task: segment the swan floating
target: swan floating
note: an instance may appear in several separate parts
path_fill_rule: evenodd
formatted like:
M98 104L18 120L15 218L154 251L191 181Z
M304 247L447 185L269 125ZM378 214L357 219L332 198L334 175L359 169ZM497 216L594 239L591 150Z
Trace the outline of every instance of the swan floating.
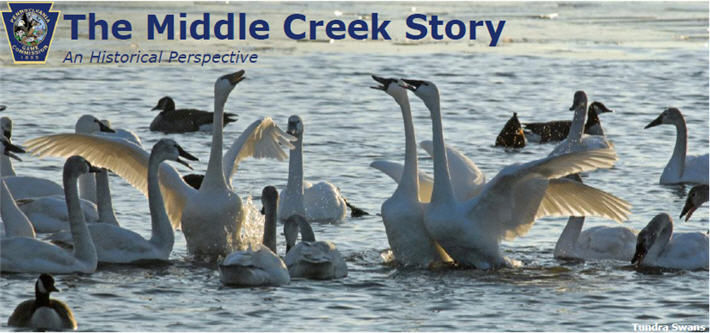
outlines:
M150 125L150 130L168 133L182 133L200 131L212 131L214 118L213 112L209 112L195 109L175 109L175 105L173 100L170 96L165 96L158 101L158 104L151 110L160 110L160 112L153 120ZM236 115L231 113L224 113L223 123L222 128L231 122L237 122Z
M0 238L0 270L6 272L37 272L62 274L77 273L93 273L97 266L97 254L79 204L77 181L78 176L85 173L99 171L93 167L84 159L78 156L68 158L64 166L63 179L65 186L65 195L69 210L70 224L74 245L74 251L70 252L46 242L32 238L22 237Z
M60 292L55 286L55 281L51 275L42 273L35 283L35 298L20 303L15 309L8 320L8 326L21 327L26 327L39 330L59 331L69 329L73 330L77 329L77 324L72 311L64 302L50 298L50 292Z
M609 259L625 261L629 261L633 256L635 250L636 240L636 232L628 228L620 226L614 227L598 226L592 227L582 231L585 217L580 217L570 216L568 221L556 244L554 251L554 257L560 259L597 260ZM610 201L610 204L614 204L615 198L603 192L598 200ZM577 182L582 183L581 178L577 173L567 177ZM586 196L586 193L581 193L577 192L575 195L581 197ZM630 205L621 208L629 211ZM580 187L579 190L585 191L589 188ZM593 191L597 191L590 188Z
M415 134L409 102L406 89L399 85L397 79L383 78L373 75L373 79L379 83L374 89L381 90L393 97L395 101L400 107L404 123L405 141L405 162L403 168L398 164L395 164L400 167L396 180L398 185L394 193L382 204L381 213L388 241L396 263L406 266L428 267L452 260L429 234L424 224L422 196L419 189L419 181L423 175L418 172L418 165L416 148ZM427 203L431 192L425 195ZM377 165L375 160L371 166Z
M289 174L286 188L282 191L279 203L279 218L283 221L296 214L305 216L308 221L327 223L339 223L345 218L348 204L336 186L325 181L314 184L303 181L303 142L304 126L300 116L294 115L289 117L287 133L296 138L293 144L295 148L290 151L289 164Z
M340 253L332 242L322 241L316 241L313 231L306 219L300 215L293 215L286 220L284 224L284 233L287 244L287 252L284 261L292 278L297 277L322 280L341 278L347 276L348 271L346 263ZM299 233L301 234L301 241L296 245L296 240Z
M612 167L617 157L611 149L605 149L572 153L505 167L490 181L486 184L480 194L467 201L458 201L453 193L444 140L438 90L432 82L403 79L407 87L423 100L431 114L434 148L434 184L431 201L425 209L424 219L425 225L430 234L459 265L484 269L511 265L510 261L502 255L499 245L502 239L509 240L527 233L537 218L545 216L602 216L618 221L626 219L628 212L626 202L605 193L572 181L557 179L569 174ZM606 194L611 200L599 200ZM578 193L587 193L581 197L574 195Z
M237 251L228 255L219 267L221 280L224 284L249 287L271 285L276 286L290 283L290 276L286 265L276 253L276 233L278 197L278 191L272 186L268 186L263 189L261 198L263 206L262 211L265 216L263 240L256 249L249 249L245 251Z
M708 184L703 184L694 186L688 193L686 201L682 210L679 219L686 215L685 221L687 222L695 211L706 202L708 202L709 198L709 188Z
M75 133L80 134L93 135L124 139L124 137L116 136L116 131L107 124L107 122L103 122L91 115L82 115L77 121L75 125ZM95 204L97 203L96 185L95 174L87 174L89 175L84 175L79 178L79 184L80 198L91 202Z
M556 156L572 152L577 152L596 149L604 149L608 148L613 150L614 146L608 141L604 135L589 135L584 133L585 118L587 113L587 94L583 91L577 91L574 95L573 105L569 109L575 112L571 123L568 136L556 146L549 156Z
M676 128L676 141L673 153L662 174L660 180L660 184L678 184L685 183L708 184L709 176L709 171L708 167L709 159L709 154L699 155L687 155L687 127L684 117L679 109L672 107L665 110L654 120L645 127L645 129L665 124L674 125Z
M655 216L637 236L636 251L631 261L632 264L639 266L694 270L695 269L708 269L708 254L709 246L707 234L698 232L678 233L673 233L673 222L670 216L664 212Z
M0 228L0 237L22 237L35 238L35 231L30 221L17 205L11 193L6 184L4 179L0 178L0 217L2 221ZM24 153L23 149L17 146L11 144L5 136L0 137L0 155L20 160L14 153ZM0 169L4 167L0 164Z
M295 139L284 132L268 117L253 122L233 143L223 158L222 153L222 130L223 110L229 94L236 85L245 78L243 70L220 77L215 83L215 105L214 122L217 130L213 131L209 163L203 183L198 191L185 182L174 168L166 164L161 164L159 175L167 213L174 227L181 228L186 239L189 253L199 256L206 256L212 259L220 255L225 256L237 249L241 244L240 233L245 216L240 198L233 190L231 179L236 172L239 162L248 157L284 160L287 156L282 147L293 148L290 142ZM146 176L149 164L149 154L138 146L124 140L77 134L58 134L31 139L27 143L28 150L39 156L64 156L72 154L82 155L94 164L111 170L148 196Z
M495 147L516 148L521 148L525 147L526 143L526 138L521 125L517 117L517 113L514 112L512 117L507 121L503 128L498 135L495 142Z
M563 140L568 136L572 122L568 120L564 121L557 121L533 123L524 123L526 137L531 142L544 143L551 142L555 142ZM605 135L598 116L600 114L614 111L607 108L603 103L594 101L590 104L587 113L587 120L584 127L584 133L591 135Z

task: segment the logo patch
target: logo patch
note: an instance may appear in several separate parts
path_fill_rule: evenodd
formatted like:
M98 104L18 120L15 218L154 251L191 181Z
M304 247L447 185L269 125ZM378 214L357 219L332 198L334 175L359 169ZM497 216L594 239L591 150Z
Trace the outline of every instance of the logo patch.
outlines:
M60 11L51 11L53 3L8 3L9 11L2 11L2 20L8 36L8 41L13 57L14 63L19 64L44 64L46 60L51 44L53 35L59 16Z

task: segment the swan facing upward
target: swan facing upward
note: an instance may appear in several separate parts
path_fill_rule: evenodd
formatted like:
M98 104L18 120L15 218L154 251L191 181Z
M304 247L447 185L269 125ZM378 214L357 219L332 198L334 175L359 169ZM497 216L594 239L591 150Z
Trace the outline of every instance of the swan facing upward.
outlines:
M291 277L298 277L322 280L341 278L347 276L347 265L340 253L332 242L322 241L316 241L313 231L310 225L302 215L293 215L286 220L284 224L284 233L287 244L287 252L285 258L285 262ZM301 242L295 244L299 233L301 234Z
M294 148L289 142L295 139L284 132L268 117L255 121L235 140L227 152L222 156L223 139L222 126L224 106L230 93L236 85L244 79L244 70L219 77L214 84L215 103L214 122L216 126L213 132L209 163L202 185L196 190L185 182L174 168L167 164L161 164L159 173L161 190L163 194L167 213L174 227L182 229L186 239L188 251L192 254L212 260L219 256L226 256L241 246L240 234L245 215L240 197L233 191L231 179L236 172L239 162L249 157L284 160L287 156L282 147ZM31 139L27 143L28 150L40 156L64 156L68 154L80 154L94 164L111 170L148 196L148 189L146 176L149 166L149 154L138 146L127 141L96 136L76 134L58 134Z
M397 80L391 78L387 79L372 75L373 79L380 84L373 87L373 89L381 90L391 96L400 107L404 123L405 141L405 160L404 165L397 178L398 186L394 193L382 204L381 213L388 241L396 263L407 266L429 267L450 260L448 256L429 234L425 227L423 219L423 205L420 198L417 153L415 134L409 102L406 89L399 85ZM430 195L427 195L427 203Z
M262 211L265 216L264 234L262 243L255 249L249 249L245 251L236 251L227 256L219 266L221 279L224 284L247 287L273 285L277 286L289 283L290 277L288 270L284 262L276 253L276 226L278 199L278 191L272 186L268 186L263 189L261 198L263 207Z
M609 259L627 261L632 258L635 250L636 238L636 233L630 229L622 226L611 227L601 226L592 227L582 231L585 217L580 217L570 216L568 221L556 244L554 251L554 257L560 259L598 260ZM603 192L601 197L596 200L607 200L613 203L615 198ZM582 178L576 173L567 177L582 184ZM575 192L574 195L584 197L584 193ZM631 207L627 205L624 207L628 211ZM579 188L579 190L585 190L588 188Z
M709 198L709 186L705 184L693 186L689 192L685 203L680 215L681 219L685 214L686 216L685 221L687 222L695 211L706 202L708 202Z
M699 155L687 155L687 138L688 136L686 123L684 117L679 109L672 107L665 110L654 120L645 127L645 129L665 124L674 125L676 128L676 141L673 153L660 178L660 184L674 184L687 183L708 184L709 176L709 171L708 167L709 159L709 154Z
M580 190L584 185L572 181L555 179L569 174L611 167L617 159L615 153L608 149L572 153L505 167L490 181L485 185L480 194L465 202L458 201L453 193L444 140L438 89L430 81L409 80L403 79L407 87L423 100L430 112L432 120L434 152L434 186L430 204L425 207L424 218L425 225L430 234L455 261L462 266L486 269L510 265L509 260L502 255L499 245L503 239L509 240L526 233L537 218L545 216L572 216L593 215L605 217L619 221L624 220L629 213L625 208L629 204L608 194L611 200L600 200L604 192L588 187ZM576 193L586 193L582 197Z
M195 109L175 109L175 103L171 97L165 96L158 101L158 104L151 110L160 110L160 112L153 120L150 125L150 130L168 133L182 133L200 131L212 131L214 118L213 112L204 111ZM231 113L224 113L223 123L222 126L226 126L228 123L237 121L236 115Z
M673 233L673 222L670 216L664 212L655 216L643 230L638 234L635 254L630 263L640 266L676 269L708 269L708 245L708 235L700 232L678 233Z
M570 127L568 136L556 146L549 156L556 156L572 152L577 152L596 149L604 149L608 148L613 150L613 145L607 141L604 135L589 135L584 133L585 120L587 113L587 94L583 91L577 91L574 95L573 104L570 108L570 111L574 111L574 115Z
M298 115L289 116L287 133L295 137L294 149L290 151L289 164L289 174L286 188L282 191L279 206L279 218L283 221L296 214L305 216L308 221L327 223L336 223L344 220L347 210L347 203L336 186L328 182L320 182L313 185L303 180L303 144L304 124Z
M71 310L64 302L50 298L50 292L60 292L55 286L55 281L51 275L42 273L35 283L35 299L26 300L17 306L8 320L8 326L21 327L27 327L39 330L59 331L67 329L76 329L77 325L76 321Z
M69 209L70 225L74 246L73 253L43 241L25 237L15 237L0 239L0 270L7 272L32 272L65 274L78 272L83 273L93 273L97 266L97 254L79 204L77 181L78 176L90 172L98 172L97 168L92 167L86 160L78 156L68 158L64 166L63 179L65 187L65 195Z

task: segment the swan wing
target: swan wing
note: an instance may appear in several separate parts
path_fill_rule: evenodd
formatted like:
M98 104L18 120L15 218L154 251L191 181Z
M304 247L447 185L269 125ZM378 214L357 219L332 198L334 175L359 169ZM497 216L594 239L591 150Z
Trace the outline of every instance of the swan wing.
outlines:
M451 177L453 189L458 200L464 201L476 196L482 190L485 183L485 176L474 162L468 158L456 148L446 145L448 162L449 162L449 170ZM433 144L431 140L425 140L420 142L420 147L426 151L429 155L433 157Z
M593 207L594 203L588 203L589 198L583 197L575 200L564 197L574 197L568 193L576 188L563 181L550 182L550 179L563 177L569 174L590 171L599 168L610 168L616 160L616 155L612 150L605 149L592 151L572 153L555 157L549 157L522 164L511 165L504 168L489 182L485 186L479 195L465 203L464 209L470 220L479 221L479 226L500 239L509 239L525 234L530 228L537 217L553 215L600 215L623 216L621 212L622 203L617 203L616 209L609 208L601 211ZM585 208L576 207L580 202L584 202ZM593 200L602 201L590 194ZM554 184L549 195L550 183Z
M396 182L399 183L403 169L403 165L399 163L385 160L377 160L372 162L369 166L381 171L390 177ZM433 178L423 171L419 170L418 172L419 184L419 200L422 202L430 202L433 185Z
M584 184L568 179L551 179L536 213L534 218L536 219L547 216L600 216L620 222L626 220L630 214L631 205L626 201L608 193Z
M57 134L31 139L25 143L27 150L34 155L41 157L49 156L67 158L73 155L80 155L94 165L109 169L123 178L133 186L147 196L148 192L147 178L149 153L131 142L120 139L78 134ZM174 227L179 228L183 209L188 197L196 191L184 182L175 168L167 163L162 163L159 172L161 190L164 200L167 213Z
M289 156L283 151L282 146L285 146L292 150L295 147L290 142L296 140L296 138L286 133L278 127L270 117L266 117L255 121L246 129L242 133L233 143L229 149L225 154L223 160L223 169L225 173L225 177L231 185L231 178L236 173L239 163L244 159L248 157L253 157L258 159L265 158L272 158L281 161L286 160Z

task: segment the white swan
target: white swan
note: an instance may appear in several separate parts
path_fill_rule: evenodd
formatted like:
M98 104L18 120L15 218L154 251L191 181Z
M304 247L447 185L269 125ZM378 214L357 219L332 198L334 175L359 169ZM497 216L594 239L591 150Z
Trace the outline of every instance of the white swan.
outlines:
M580 217L570 216L568 221L556 244L554 251L554 257L564 259L596 260L609 259L627 261L632 258L635 250L636 240L636 232L626 227L620 226L611 227L601 226L592 227L582 231L585 217ZM615 198L603 192L598 200L606 200L610 202L614 202ZM577 173L568 177L580 183L583 182ZM578 192L573 195L584 197L587 194ZM592 188L578 188L577 191L584 191ZM630 207L626 206L627 211Z
M91 115L82 115L77 121L75 125L75 133L79 134L96 135L123 139L125 138L115 135L116 131L103 122ZM84 175L79 178L79 185L80 197L93 203L97 203L96 185L95 176L93 173L88 175Z
M93 273L97 266L97 257L96 250L85 222L79 203L77 184L78 175L99 170L94 168L85 160L78 156L68 158L64 166L63 179L65 186L65 195L69 209L71 230L75 244L73 253L43 241L25 237L14 237L0 239L0 270L7 272L20 272L69 273Z
M285 258L285 263L292 278L297 277L323 280L341 278L347 276L348 271L346 263L340 253L332 242L324 241L316 241L313 231L309 224L303 216L299 215L293 215L284 222L284 233L287 244L287 252ZM296 243L299 232L301 236L301 242Z
M263 189L261 198L263 207L262 211L265 216L263 240L256 249L249 249L245 251L235 251L228 255L219 267L221 280L224 284L231 285L252 287L250 286L279 285L288 284L290 280L289 272L284 262L276 253L276 226L278 199L278 191L272 186L268 186Z
M244 70L218 78L215 84L215 124L219 125L213 133L210 157L207 171L200 189L196 190L186 183L172 166L162 164L159 171L161 189L163 194L168 215L174 227L182 229L186 239L189 253L210 256L227 255L240 246L240 234L244 216L241 200L233 191L231 181L240 161L248 157L285 159L286 155L281 146L293 147L290 142L293 138L278 128L270 118L263 118L252 123L234 142L222 158L222 116L227 98L232 89L244 78ZM77 134L59 134L32 139L27 142L27 149L40 156L64 156L70 154L79 154L98 166L110 169L147 195L147 184L146 177L148 166L149 154L136 145L122 140Z
M68 210L64 195L53 195L33 198L20 199L16 201L18 206L30 220L38 233L53 233L68 229L70 224ZM98 221L97 206L88 200L80 199L80 206L87 222L94 222Z
M371 88L382 90L392 97L400 107L404 123L405 141L405 159L404 166L395 178L398 183L397 189L382 205L381 210L382 218L390 247L398 264L409 266L429 267L450 260L448 256L429 234L425 227L423 219L423 206L418 180L421 180L422 173L418 173L418 165L416 148L415 134L409 102L406 89L400 86L396 79L387 79L372 75L373 79L381 84ZM428 201L431 191L426 196Z
M113 130L113 133L109 132L102 131L98 134L106 136L119 138L123 139L138 145L138 146L142 147L142 141L138 135L133 131L117 128L112 127L111 121L107 119L103 119L99 121L107 127Z
M458 150L450 145L446 145L447 155L449 158L449 170L452 180L452 184L455 197L460 201L467 200L477 195L483 188L486 182L485 176L475 163ZM399 181L404 165L394 162L379 160L371 162L370 166L383 172L399 183ZM419 197L422 202L426 203L430 201L433 187L433 177L421 170L418 171L419 185ZM428 155L433 157L433 144L431 140L424 140L419 143L420 147L426 151Z
M425 225L430 234L458 264L483 269L505 266L510 264L500 251L499 244L504 238L509 240L526 233L537 218L545 216L571 216L593 215L606 217L619 221L625 219L628 214L627 205L622 199L600 200L603 192L572 181L554 179L573 173L611 167L617 158L613 152L607 149L573 153L505 167L492 180L487 183L479 195L470 200L463 202L456 200L452 189L444 140L438 90L432 82L415 80L403 80L409 89L422 99L431 113L434 145L434 185L431 202L426 208L424 218ZM578 197L577 192L586 194ZM583 187L588 189L580 192Z
M326 223L336 223L342 221L346 215L347 207L346 203L336 186L328 182L320 182L313 185L303 180L303 144L304 124L298 115L289 116L287 133L295 137L294 149L290 151L289 164L289 174L286 188L282 191L279 203L279 218L284 221L291 216L297 214L305 216L307 220Z
M597 149L613 149L614 145L607 141L604 135L589 135L584 133L585 120L587 113L587 94L583 91L577 91L574 95L573 105L570 108L574 113L568 136L557 145L548 156L557 156L572 152L578 152Z
M0 180L0 216L2 219L2 228L0 231L0 237L22 237L35 238L36 236L35 231L30 221L22 211L17 206L12 195L3 180Z
M27 327L39 330L60 331L67 329L75 330L78 327L72 311L64 302L54 299L50 299L50 293L60 291L55 287L53 277L44 273L40 275L35 284L35 298L22 302L17 306L8 320L8 326L21 327Z
M687 127L684 117L679 109L672 107L665 110L654 120L645 127L645 129L665 124L675 125L676 129L676 141L673 153L660 178L660 184L670 184L689 183L708 184L709 176L709 171L708 167L709 159L709 154L699 155L687 155Z
M695 211L706 202L708 202L709 198L709 188L708 184L703 184L694 186L689 192L685 203L680 215L681 219L685 214L686 216L685 221L687 222Z
M675 269L708 269L709 252L708 234L698 232L678 233L673 233L673 222L670 216L664 212L655 216L638 235L635 253L630 263L640 266L655 267Z

